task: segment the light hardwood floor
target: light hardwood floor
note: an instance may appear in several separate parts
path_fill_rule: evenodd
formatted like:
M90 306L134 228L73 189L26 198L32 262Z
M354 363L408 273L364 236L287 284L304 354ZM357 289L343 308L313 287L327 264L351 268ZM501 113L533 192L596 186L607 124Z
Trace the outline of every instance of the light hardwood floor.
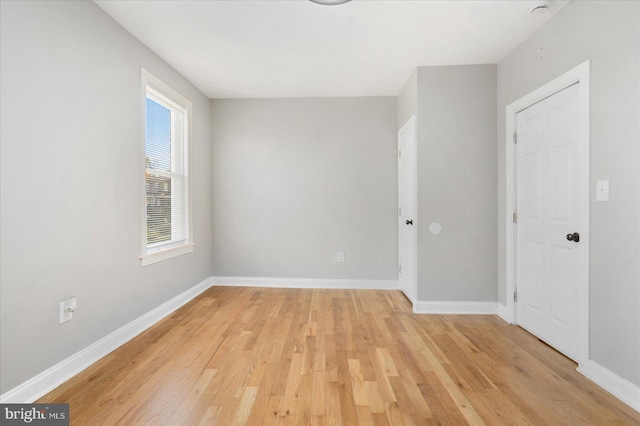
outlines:
M576 372L575 364L521 329L492 316L414 315L406 298L399 291L281 289L214 287L37 402L70 404L72 425L200 425L269 425L273 424L322 425L407 425L522 424L545 425L579 424L598 425L640 425L640 415Z

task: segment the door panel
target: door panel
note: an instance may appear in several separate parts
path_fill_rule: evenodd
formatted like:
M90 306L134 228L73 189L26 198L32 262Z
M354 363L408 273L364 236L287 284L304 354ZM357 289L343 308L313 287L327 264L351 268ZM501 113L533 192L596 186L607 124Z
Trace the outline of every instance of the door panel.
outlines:
M540 152L527 153L525 157L525 174L526 184L524 188L526 191L526 208L524 212L529 220L535 220L540 218L540 206L541 202L540 197L540 167Z
M528 310L541 315L543 314L542 291L542 260L543 256L541 244L530 241L526 241L523 245L525 249L523 252L523 266L527 283L523 286L522 291L524 298L523 302ZM537 289L535 292L529 289Z
M551 299L550 314L550 318L560 325L570 328L571 320L566 307L570 305L570 285L573 281L571 275L571 253L569 249L558 247L551 247L550 264L550 286L553 290L553 296Z
M552 182L555 188L552 194L551 206L550 204L551 212L550 213L552 220L562 222L569 222L572 216L571 207L571 170L567 165L571 166L573 155L571 145L565 145L552 148L551 153L551 163Z

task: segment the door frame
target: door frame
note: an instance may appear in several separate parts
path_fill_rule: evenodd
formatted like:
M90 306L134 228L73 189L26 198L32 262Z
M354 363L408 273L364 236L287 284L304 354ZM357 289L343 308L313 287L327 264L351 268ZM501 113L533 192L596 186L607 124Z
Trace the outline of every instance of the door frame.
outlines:
M418 171L417 156L417 125L415 115L411 115L410 117L398 132L397 145L397 150L400 151L400 143L402 135L413 125L413 138L408 142L413 145L410 150L413 154L412 160L414 165L414 169L413 173L410 177L414 191L413 194L414 205L413 207L414 223L412 227L414 239L412 238L408 255L413 259L412 268L411 281L409 284L411 291L413 297L407 296L410 300L415 311L415 305L418 299L417 276L417 262L418 220L418 180L417 175ZM397 209L398 237L398 265L400 266L401 255L400 234L400 215ZM398 155L398 209L400 208L400 189L399 187L401 180L400 159ZM401 276L398 275L398 281ZM399 287L400 289L400 282L398 282Z
M586 61L530 93L508 105L506 109L506 136L505 140L506 174L506 198L505 233L506 245L505 256L506 278L506 309L501 312L504 319L513 324L518 324L514 297L517 287L516 278L517 268L515 223L513 221L513 216L516 206L516 154L513 136L516 130L516 117L519 112L575 84L580 83L579 119L578 128L580 138L586 142L580 161L585 166L579 180L586 183L586 189L587 199L582 207L587 214L587 223L590 223L590 75L590 61ZM585 237L580 239L586 246L585 254L587 267L584 276L577 277L578 284L578 294L574 295L578 302L578 351L576 360L580 366L589 360L589 309L590 229L580 231Z

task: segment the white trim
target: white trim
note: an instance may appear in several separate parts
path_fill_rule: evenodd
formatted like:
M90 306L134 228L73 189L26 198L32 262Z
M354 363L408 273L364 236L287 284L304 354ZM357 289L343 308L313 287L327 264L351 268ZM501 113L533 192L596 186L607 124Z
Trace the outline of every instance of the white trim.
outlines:
M191 101L170 86L168 85L155 75L144 68L141 68L142 90L145 98L146 96L146 86L148 85L152 87L157 94L166 98L180 108L188 110L192 110L192 105Z
M145 255L139 257L142 267L152 264L174 257L193 252L194 246L196 244L190 243L178 246L172 247L156 251L149 252Z
M203 281L108 335L57 364L30 379L0 396L0 403L31 403L46 394L108 354L152 326L190 301L206 290L211 286L211 277Z
M590 61L586 61L525 96L508 105L506 109L506 202L505 231L506 303L506 308L511 314L511 322L517 324L516 305L513 299L513 295L516 288L515 232L512 216L515 206L515 165L513 135L516 129L516 117L517 113L538 102L576 83L580 83L580 137L587 140L583 154L586 161L587 186L589 181L590 122L589 118L590 104ZM589 360L589 274L587 270L586 276L578 278L582 284L577 295L579 316L579 347L576 361L581 364ZM586 235L580 240L586 245L587 263L590 251L590 229L580 231ZM589 223L590 207L588 201L585 207L587 218L585 223ZM587 187L587 195L591 193Z
M635 410L640 412L640 387L622 378L606 368L591 360L580 365L576 370L592 381Z
M417 314L456 314L460 315L469 314L496 315L498 310L498 303L496 302L445 301L419 301L414 303L413 312Z
M499 303L497 305L497 315L506 322L510 324L513 324L512 312L508 309L506 305Z
M140 88L141 92L140 99L140 130L141 152L141 170L140 174L141 202L142 210L140 214L140 258L142 267L174 257L193 252L193 235L192 180L190 176L192 160L192 121L193 111L192 102L146 69L140 68ZM147 203L146 188L146 180L147 166L145 161L146 141L145 131L146 119L146 100L149 87L154 96L160 98L184 113L183 134L181 140L182 159L183 163L182 178L186 180L186 204L185 208L186 222L186 243L176 247L170 247L165 250L158 250L157 254L150 250L147 241L147 220L146 207ZM172 173L159 171L160 175L171 175ZM172 196L172 206L175 201Z
M360 289L383 290L398 290L398 280L377 280L355 279L323 279L301 278L278 278L256 277L211 277L212 286L262 287L273 288L297 288L320 289Z

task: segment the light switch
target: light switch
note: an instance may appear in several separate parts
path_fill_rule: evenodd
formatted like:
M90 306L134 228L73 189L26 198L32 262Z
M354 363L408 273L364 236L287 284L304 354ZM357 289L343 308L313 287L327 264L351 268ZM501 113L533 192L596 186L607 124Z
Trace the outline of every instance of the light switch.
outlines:
M596 201L609 201L609 180L600 180L596 182Z
M340 263L344 263L345 261L345 253L343 252L337 252L337 262Z

